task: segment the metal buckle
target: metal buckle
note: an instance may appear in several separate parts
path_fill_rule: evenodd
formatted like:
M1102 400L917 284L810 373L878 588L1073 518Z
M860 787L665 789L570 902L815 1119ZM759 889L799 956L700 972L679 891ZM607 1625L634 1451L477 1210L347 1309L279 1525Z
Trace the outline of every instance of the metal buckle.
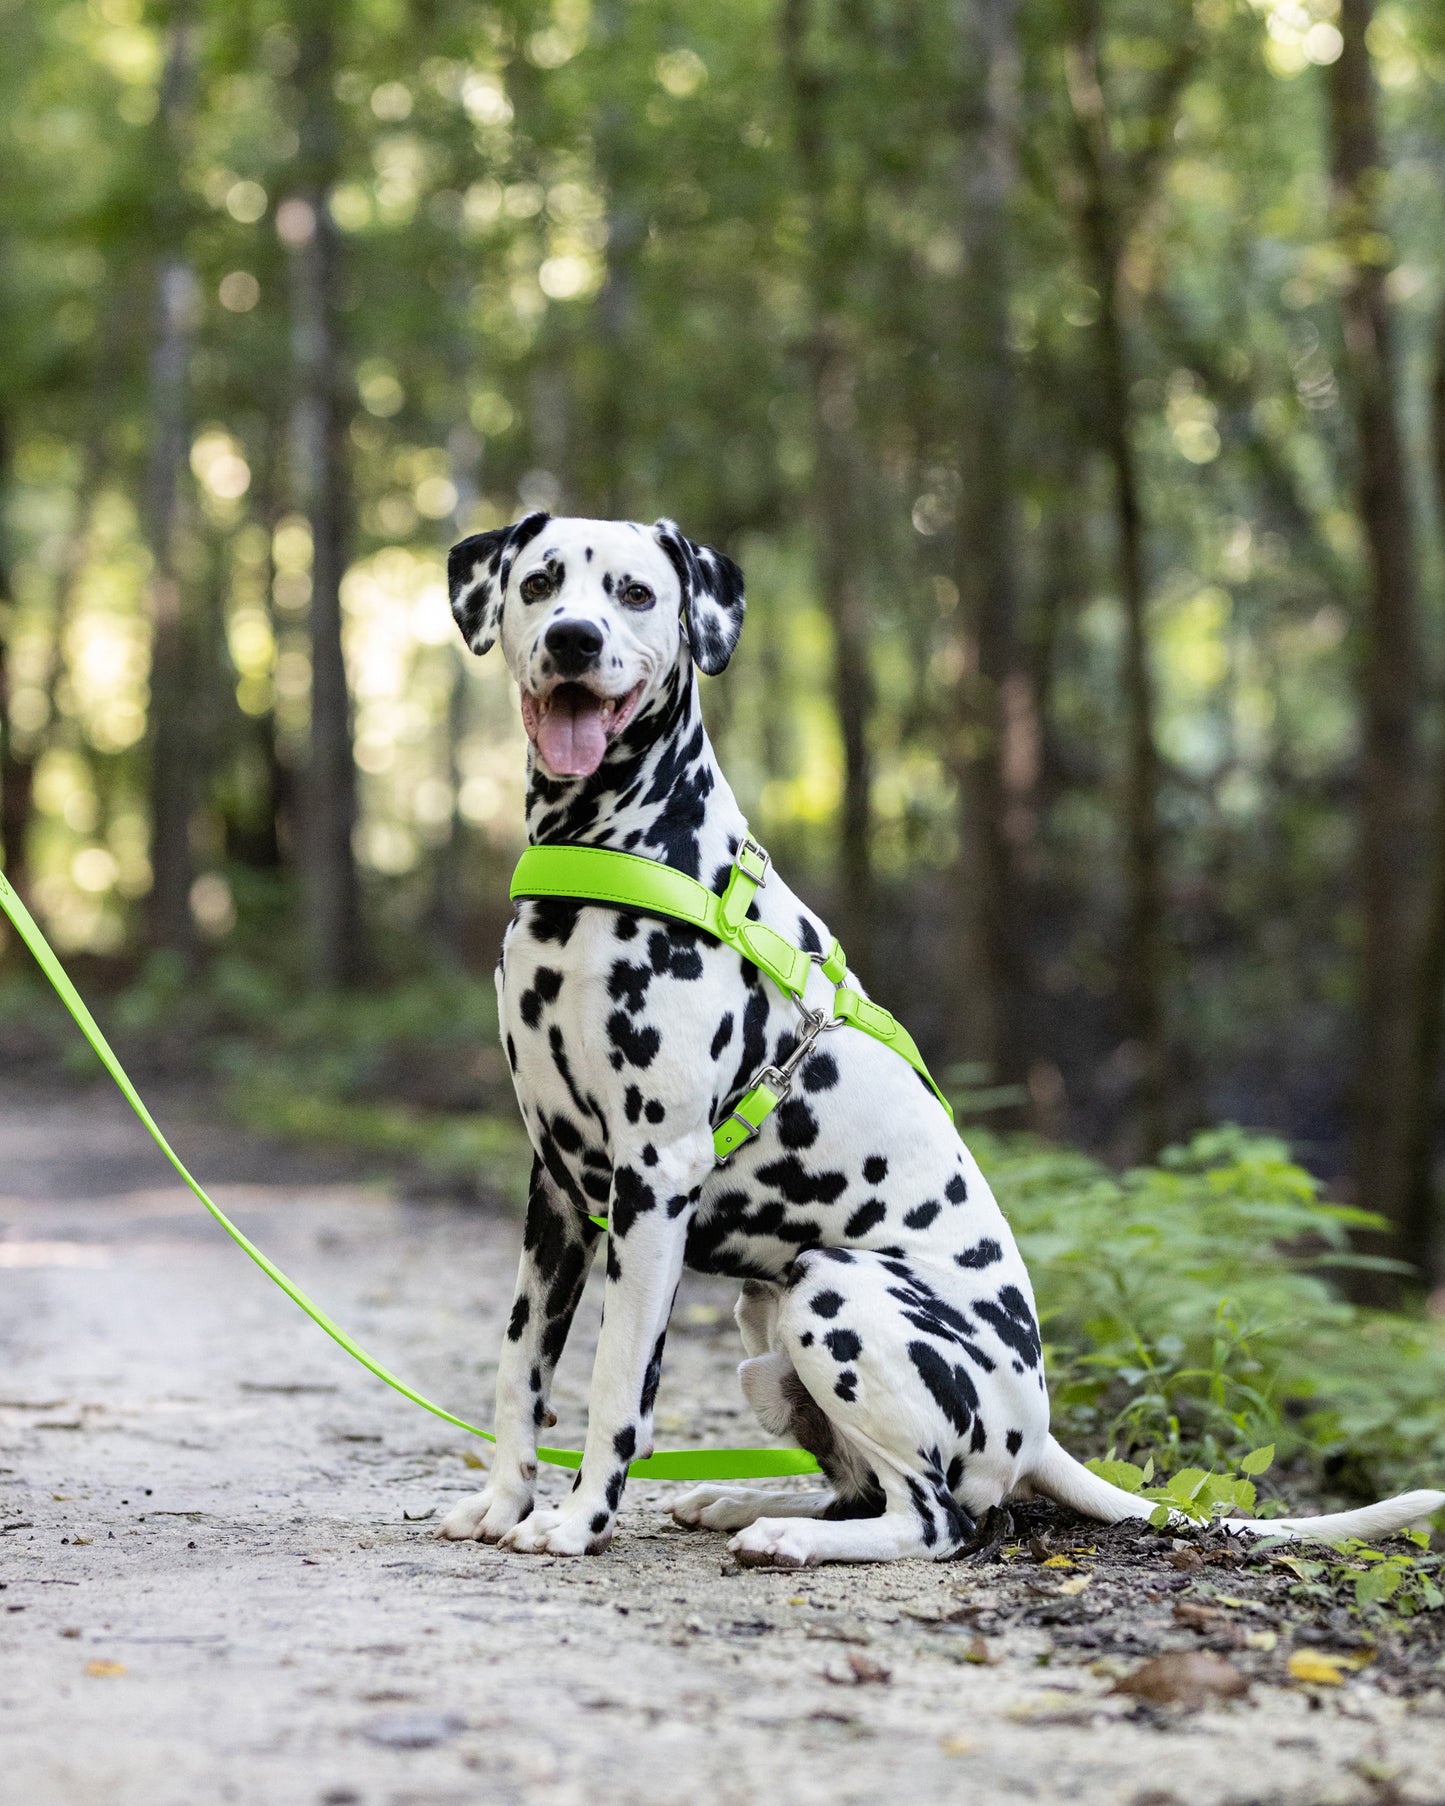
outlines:
M761 888L765 887L771 862L770 856L760 844L749 835L745 835L739 845L734 857L734 863L741 872Z

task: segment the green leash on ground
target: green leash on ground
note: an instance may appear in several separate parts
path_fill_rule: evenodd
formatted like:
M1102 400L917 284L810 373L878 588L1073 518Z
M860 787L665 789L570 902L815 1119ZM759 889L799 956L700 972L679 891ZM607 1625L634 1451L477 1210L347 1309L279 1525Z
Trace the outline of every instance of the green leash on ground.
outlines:
M453 1426L495 1443L495 1436L426 1399L368 1354L230 1221L187 1170L164 1136L30 913L0 871L0 904L110 1075L181 1179L220 1227L301 1310L356 1361L400 1395ZM736 1449L666 1451L631 1462L629 1472L633 1476L667 1480L725 1480L768 1477L817 1472L813 1458L798 1449ZM574 1469L580 1466L582 1451L540 1448L537 1456L553 1466Z

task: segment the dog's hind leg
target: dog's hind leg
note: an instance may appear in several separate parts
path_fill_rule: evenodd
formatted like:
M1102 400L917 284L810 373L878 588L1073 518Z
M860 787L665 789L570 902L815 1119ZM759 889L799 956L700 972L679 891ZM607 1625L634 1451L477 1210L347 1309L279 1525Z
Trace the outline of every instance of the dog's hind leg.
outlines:
M834 1489L790 1492L726 1485L703 1485L689 1491L671 1504L671 1515L681 1526L738 1531L761 1517L820 1517L835 1505L838 1495ZM739 1376L744 1392L762 1427L771 1435L806 1435L806 1429L795 1421L799 1402L807 1396L786 1355L758 1351L740 1365ZM775 1327L781 1288L748 1280L735 1312L749 1352Z
M777 1322L778 1353L766 1359L755 1388L769 1381L784 1398L794 1386L807 1402L794 1401L790 1427L838 1486L840 1504L810 1521L776 1514L759 1516L729 1545L742 1563L803 1566L826 1561L863 1561L918 1557L944 1560L957 1552L974 1532L974 1519L960 1501L973 1418L952 1397L922 1383L915 1352L922 1344L917 1312L900 1310L900 1264L861 1251L819 1250L799 1255ZM979 1473L979 1506L997 1502L992 1474ZM973 1459L979 1463L985 1443L978 1441Z
M746 1354L750 1357L766 1355L774 1349L778 1311L783 1294L781 1286L765 1281L750 1279L744 1281L742 1291L735 1306L734 1313Z

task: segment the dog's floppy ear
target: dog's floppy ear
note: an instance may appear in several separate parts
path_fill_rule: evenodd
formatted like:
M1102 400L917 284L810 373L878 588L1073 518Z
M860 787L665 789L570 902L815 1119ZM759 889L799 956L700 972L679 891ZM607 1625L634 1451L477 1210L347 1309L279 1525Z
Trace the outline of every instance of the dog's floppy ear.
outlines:
M454 546L448 556L448 585L451 610L470 651L480 656L491 648L499 632L505 583L517 554L541 531L551 516L538 510L510 526L473 535Z
M659 543L678 574L682 598L682 618L694 661L705 675L716 675L726 667L736 646L745 613L744 579L740 567L724 554L684 537L672 520L659 519L653 528Z

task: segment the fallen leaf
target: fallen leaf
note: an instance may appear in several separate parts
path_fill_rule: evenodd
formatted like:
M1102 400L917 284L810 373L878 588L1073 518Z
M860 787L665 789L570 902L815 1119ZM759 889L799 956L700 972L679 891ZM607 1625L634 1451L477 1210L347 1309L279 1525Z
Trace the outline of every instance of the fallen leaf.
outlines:
M484 1470L487 1464L483 1458L473 1451L468 1450L463 1452L462 1459L465 1466L470 1469L479 1470Z
M1016 1701L1007 1708L1007 1716L1016 1722L1040 1724L1049 1723L1062 1724L1087 1722L1099 1710L1095 1701L1058 1689L1046 1689L1028 1698Z
M1372 1658L1371 1654L1351 1654L1311 1649L1299 1649L1290 1655L1287 1665L1291 1677L1303 1683L1332 1686L1341 1685L1346 1672L1355 1671L1367 1665Z
M435 1515L436 1508L435 1506L413 1513L404 1506L403 1511L403 1522L423 1522Z
M1189 1547L1170 1550L1165 1559L1175 1569L1185 1572L1193 1572L1201 1570L1205 1564L1203 1556L1197 1549Z
M1244 1636L1244 1647L1250 1649L1268 1653L1276 1648L1279 1634L1272 1630L1247 1631Z
M1045 1563L1054 1554L1046 1536L1035 1532L1029 1537L1028 1548L1031 1555L1036 1562Z
M977 1739L951 1733L941 1738L939 1747L944 1754L952 1756L963 1756L975 1753L982 1747Z
M71 1539L73 1544L79 1546L90 1546L93 1542L93 1537L86 1535L76 1535Z
M789 1596L786 1602L791 1606L804 1605L807 1601L806 1596L801 1595Z
M1248 1691L1249 1681L1233 1664L1218 1656L1199 1651L1169 1651L1148 1661L1115 1686L1114 1691L1157 1703L1178 1705L1193 1710L1215 1701L1243 1696Z
M891 1669L859 1651L849 1651L846 1659L856 1684L887 1684L891 1679Z
M124 1675L127 1671L126 1666L118 1662L97 1659L86 1662L84 1671L86 1675L95 1678L112 1678Z
M979 1665L989 1665L991 1661L987 1643L982 1636L976 1636L971 1639L964 1652L963 1659L969 1663Z
M1044 1559L1041 1565L1051 1569L1072 1569L1077 1565L1067 1556L1060 1554L1053 1554Z
M1076 1596L1080 1594L1090 1585L1092 1577L1089 1573L1081 1573L1063 1582L1058 1590L1061 1596Z

